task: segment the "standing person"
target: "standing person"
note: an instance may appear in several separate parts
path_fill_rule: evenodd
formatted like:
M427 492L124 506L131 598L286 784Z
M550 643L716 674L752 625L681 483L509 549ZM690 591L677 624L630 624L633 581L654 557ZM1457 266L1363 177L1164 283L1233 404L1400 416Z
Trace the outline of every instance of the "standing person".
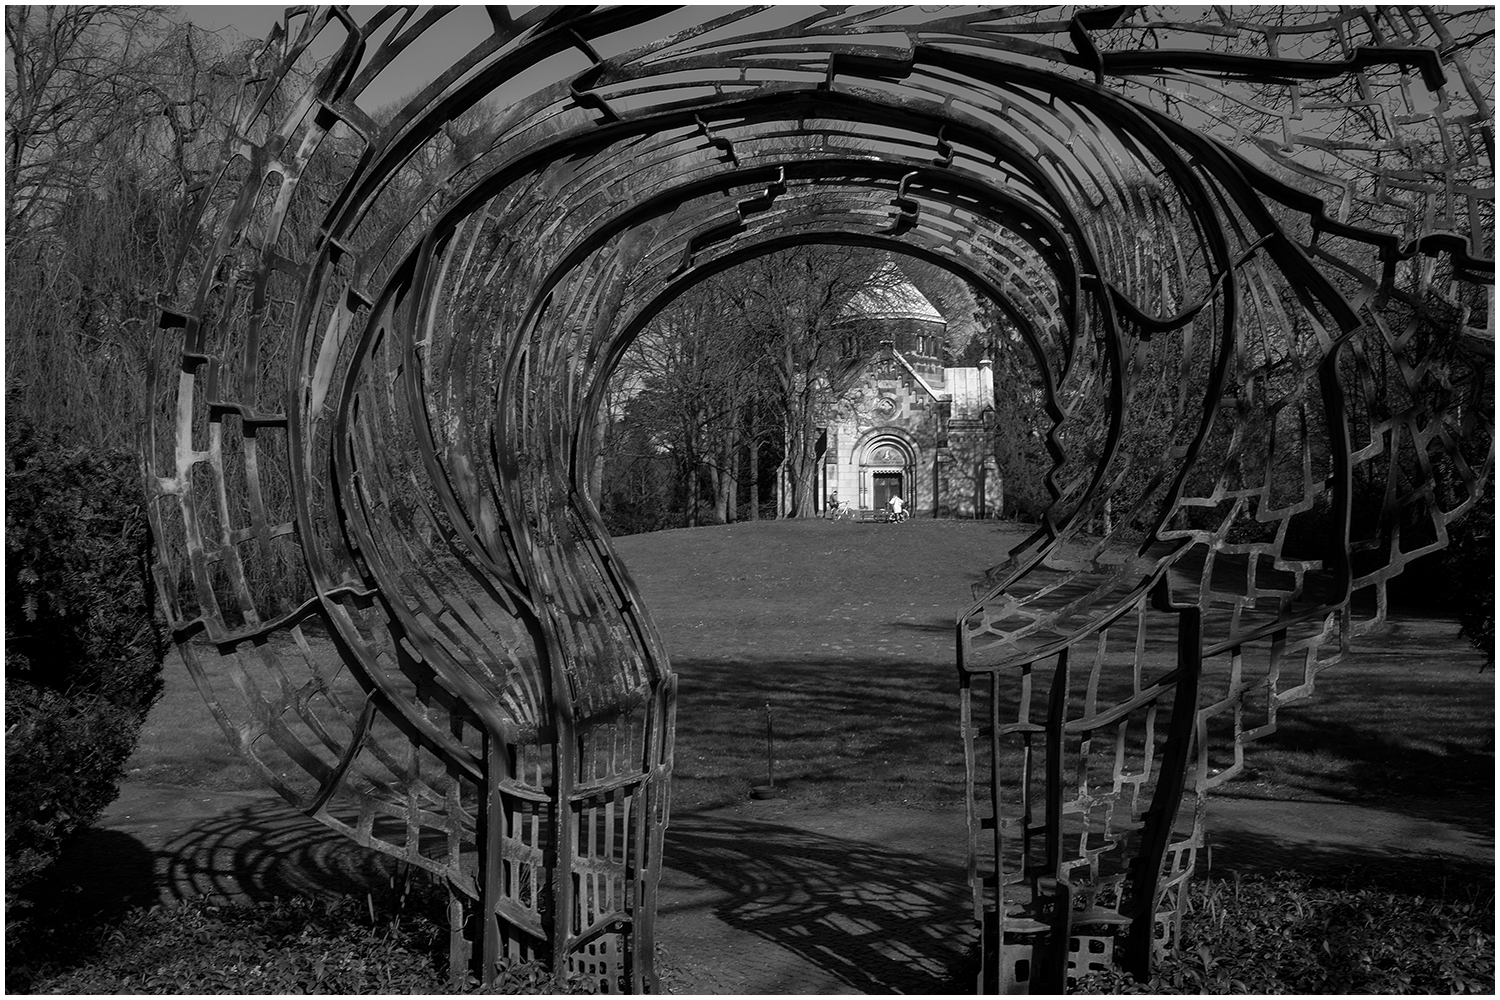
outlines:
M889 499L888 503L893 519L899 521L904 519L903 515L905 503L901 496L894 495Z

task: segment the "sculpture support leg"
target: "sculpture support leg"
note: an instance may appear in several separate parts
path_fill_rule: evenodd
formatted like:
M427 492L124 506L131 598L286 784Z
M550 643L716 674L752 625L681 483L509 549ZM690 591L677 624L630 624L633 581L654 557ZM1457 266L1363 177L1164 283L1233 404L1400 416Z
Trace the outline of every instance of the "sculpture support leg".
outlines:
M1137 909L1131 926L1127 950L1122 966L1142 983L1149 979L1154 950L1157 894L1163 860L1182 799L1196 719L1198 691L1203 666L1201 612L1197 606L1172 606L1168 604L1165 584L1158 587L1161 608L1174 610L1179 618L1176 683L1160 774L1150 807L1146 813L1141 849L1130 877Z

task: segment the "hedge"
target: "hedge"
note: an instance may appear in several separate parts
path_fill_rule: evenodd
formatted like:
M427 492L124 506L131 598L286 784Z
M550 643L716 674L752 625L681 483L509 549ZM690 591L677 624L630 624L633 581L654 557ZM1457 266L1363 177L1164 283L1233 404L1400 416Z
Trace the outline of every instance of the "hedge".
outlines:
M8 938L22 890L54 860L67 836L94 820L117 795L117 786L148 710L160 694L163 634L155 615L147 571L148 541L144 494L135 456L72 446L62 436L38 431L22 421L10 420L6 431L6 897Z

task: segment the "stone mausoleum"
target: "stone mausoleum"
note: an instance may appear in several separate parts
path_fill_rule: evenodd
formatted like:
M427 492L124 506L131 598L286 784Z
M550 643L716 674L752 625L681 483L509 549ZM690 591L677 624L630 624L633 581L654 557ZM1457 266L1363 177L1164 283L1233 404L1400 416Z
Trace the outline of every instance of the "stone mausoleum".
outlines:
M929 300L891 264L885 264L874 287L853 296L841 320L860 327L863 342L880 344L855 371L848 387L825 413L826 438L820 504L826 510L835 493L840 503L866 510L884 509L892 495L901 494L913 516L980 517L999 516L1002 484L993 453L994 380L992 363L986 358L975 367L945 367L942 361L947 322Z

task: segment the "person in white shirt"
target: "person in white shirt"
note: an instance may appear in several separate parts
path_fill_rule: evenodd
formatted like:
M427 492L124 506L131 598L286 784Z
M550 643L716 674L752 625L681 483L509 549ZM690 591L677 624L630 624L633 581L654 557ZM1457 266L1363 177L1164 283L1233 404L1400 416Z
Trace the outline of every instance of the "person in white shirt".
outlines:
M904 500L898 495L894 495L888 500L888 505L892 515L898 518L902 515L904 508Z

